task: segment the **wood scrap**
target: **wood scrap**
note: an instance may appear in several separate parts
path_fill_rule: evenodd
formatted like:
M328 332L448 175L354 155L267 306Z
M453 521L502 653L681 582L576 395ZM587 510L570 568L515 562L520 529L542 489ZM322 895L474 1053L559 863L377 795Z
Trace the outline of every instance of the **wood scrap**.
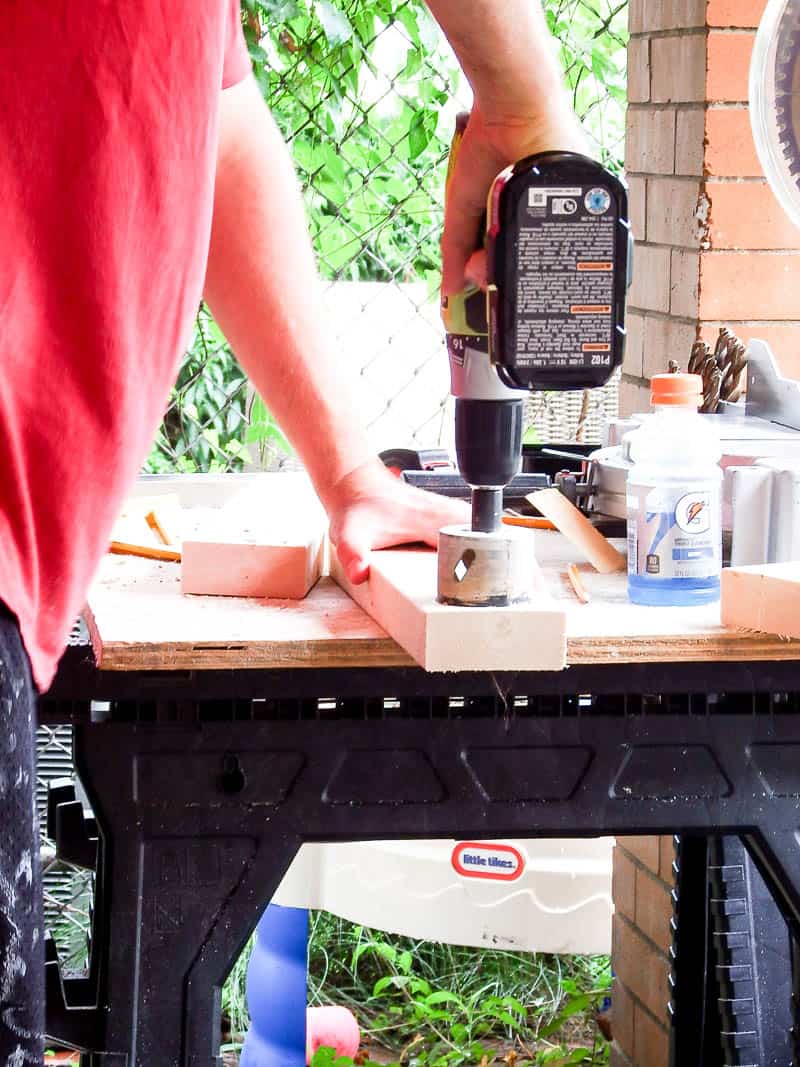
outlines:
M800 639L800 562L726 568L722 573L721 598L721 618L724 625L751 632L774 634L783 639Z
M569 565L567 572L567 576L578 600L584 604L588 604L591 598L583 582L579 571L577 565L573 563Z
M511 515L505 515L502 519L503 524L509 526L530 529L555 531L558 528L549 519L525 516Z
M150 528L155 534L159 541L164 545L170 545L174 543L171 538L167 533L158 515L154 509L150 509L145 516L145 520Z
M528 495L526 500L555 525L600 573L613 573L627 570L627 558L615 548L608 541L574 505L557 489L544 489Z
M109 553L117 555L127 555L164 562L181 563L181 552L174 549L149 545L143 545L118 541L111 541L109 548Z
M182 531L184 511L181 507L177 493L166 493L159 496L150 494L129 498L124 504L115 522L111 536L112 541L133 544L150 544L167 545L176 549L180 549L180 535ZM164 542L150 520L149 515L153 515L165 536L169 537L168 542Z

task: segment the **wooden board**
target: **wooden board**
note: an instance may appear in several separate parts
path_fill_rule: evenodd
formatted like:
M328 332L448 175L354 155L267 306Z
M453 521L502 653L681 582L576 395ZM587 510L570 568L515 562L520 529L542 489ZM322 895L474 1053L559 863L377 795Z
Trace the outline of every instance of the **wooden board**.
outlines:
M347 580L335 555L331 560L331 574L353 599L387 631L421 666L430 671L472 671L559 670L566 666L566 613L562 607L557 607L544 589L528 603L506 607L461 607L437 603L437 557L434 551L396 549L373 553L370 565L370 578L364 585L354 586Z
M97 660L102 670L231 669L305 667L388 666L409 665L414 662L329 578L323 578L304 600L269 600L181 595L178 566L127 557L107 556L90 591L86 616Z
M89 596L89 622L101 668L111 670L318 667L385 667L411 665L415 661L330 579L323 579L303 602L287 602L180 596L178 566L122 557L106 557ZM592 599L588 605L579 604L565 576L568 562L574 562L577 554L560 534L531 530L551 595L566 612L567 665L725 660L800 660L800 643L762 634L750 634L721 626L718 605L696 608L648 608L631 605L627 599L625 574L598 575L588 564L580 564L580 573Z

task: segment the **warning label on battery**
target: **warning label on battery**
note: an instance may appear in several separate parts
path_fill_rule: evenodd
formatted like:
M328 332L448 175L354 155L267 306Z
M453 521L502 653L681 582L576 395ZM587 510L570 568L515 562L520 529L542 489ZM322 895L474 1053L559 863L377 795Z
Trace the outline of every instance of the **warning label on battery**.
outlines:
M516 316L516 357L518 366L534 368L571 368L611 366L613 338L614 272L615 241L617 220L611 197L596 188L561 187L530 190L528 198L520 202Z

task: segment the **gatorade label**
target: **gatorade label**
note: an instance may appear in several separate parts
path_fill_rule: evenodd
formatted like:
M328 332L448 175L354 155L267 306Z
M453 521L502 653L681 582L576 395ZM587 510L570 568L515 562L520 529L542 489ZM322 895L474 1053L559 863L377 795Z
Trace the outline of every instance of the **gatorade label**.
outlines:
M706 579L718 576L721 568L721 490L718 482L694 485L690 490L629 484L627 497L628 521L629 573L636 576L657 579Z

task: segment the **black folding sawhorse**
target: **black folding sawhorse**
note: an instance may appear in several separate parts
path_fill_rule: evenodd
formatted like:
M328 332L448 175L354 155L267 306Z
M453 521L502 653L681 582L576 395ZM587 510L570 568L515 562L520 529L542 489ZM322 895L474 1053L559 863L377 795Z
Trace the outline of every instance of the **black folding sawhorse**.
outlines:
M722 997L745 1030L726 1042L748 1052L740 1063L790 1063L789 947L800 931L800 662L618 664L548 673L434 675L412 668L98 672L84 631L76 636L40 709L42 723L73 723L75 765L100 826L90 973L62 981L56 960L47 963L49 1036L90 1051L83 1062L98 1067L219 1067L220 987L302 841L433 837L480 839L677 833L680 837L672 988L673 1062L678 1067L712 1067L737 1061L721 1054L720 1029L731 1026L717 1010L720 974L731 984ZM764 875L786 922L776 921L758 904L758 871ZM71 850L93 857L94 843L73 828ZM785 1060L766 1047L782 1019ZM741 893L749 893L752 909L742 917ZM753 863L734 853L739 838Z

